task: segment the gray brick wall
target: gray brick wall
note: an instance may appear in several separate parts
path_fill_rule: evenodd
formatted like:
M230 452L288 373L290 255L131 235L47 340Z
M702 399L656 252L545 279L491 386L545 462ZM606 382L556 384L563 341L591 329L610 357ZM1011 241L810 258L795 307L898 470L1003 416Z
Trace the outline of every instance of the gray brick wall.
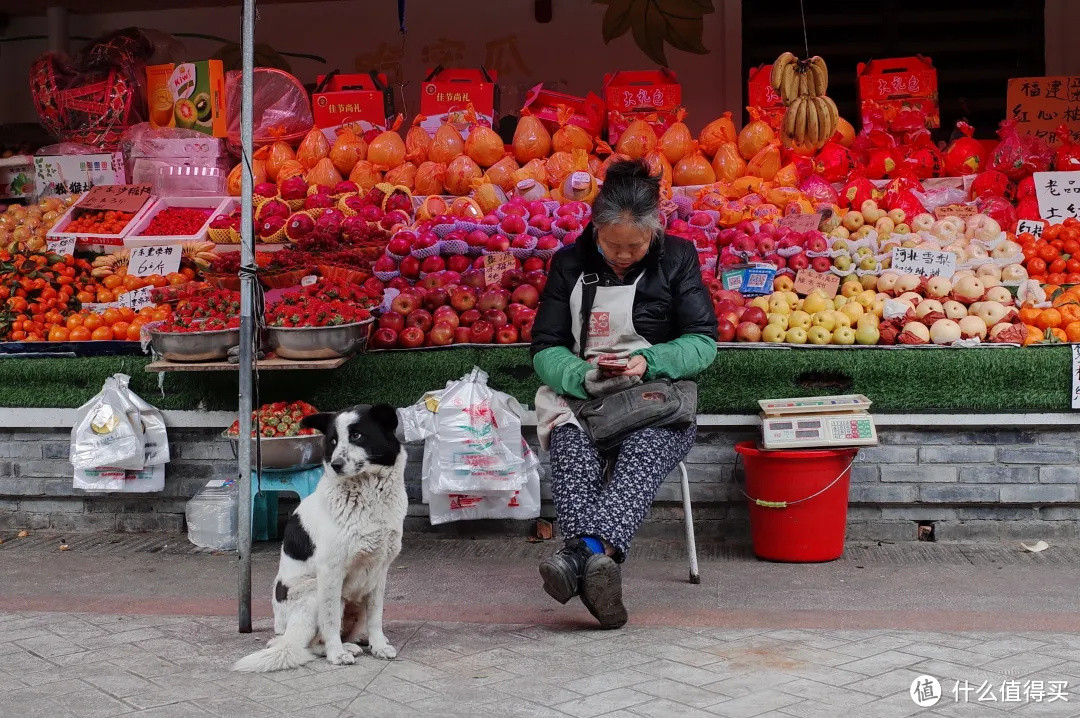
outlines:
M848 530L849 538L872 540L914 540L919 522L934 522L939 540L961 540L977 538L1080 538L1080 474L1075 433L1058 430L956 430L934 427L923 431L881 429L881 446L861 450L852 470ZM21 528L64 530L181 531L185 504L209 479L233 477L236 463L228 444L218 437L218 429L170 430L173 461L167 468L165 491L155 495L91 494L73 489L67 460L68 430L25 431L0 429L0 531ZM735 442L754 438L756 432L746 429L702 429L687 461L697 528L703 540L747 540L747 510L736 477ZM407 477L410 528L447 532L529 530L525 524L504 524L427 527L426 508L419 503L421 447L410 447ZM647 535L681 536L682 511L677 471L661 488L645 531ZM545 468L542 490L544 516L554 517Z

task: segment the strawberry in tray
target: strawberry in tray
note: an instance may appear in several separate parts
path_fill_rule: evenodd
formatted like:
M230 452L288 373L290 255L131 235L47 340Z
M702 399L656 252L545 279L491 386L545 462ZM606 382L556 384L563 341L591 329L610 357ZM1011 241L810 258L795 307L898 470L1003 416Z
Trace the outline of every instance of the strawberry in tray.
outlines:
M318 433L314 429L304 428L300 424L304 417L317 413L317 409L306 402L300 401L292 402L279 402L267 404L252 412L252 437L257 432L264 438L272 438L313 435ZM226 432L228 436L235 437L239 436L239 420L235 420Z

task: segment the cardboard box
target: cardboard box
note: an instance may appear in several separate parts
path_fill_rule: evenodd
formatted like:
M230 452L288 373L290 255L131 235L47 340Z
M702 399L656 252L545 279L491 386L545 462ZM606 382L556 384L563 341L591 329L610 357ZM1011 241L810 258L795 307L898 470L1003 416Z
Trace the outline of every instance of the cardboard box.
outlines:
M604 128L606 119L605 104L599 96L592 92L583 98L551 90L544 89L542 84L538 84L527 93L524 105L532 114L540 119L551 132L559 130L558 111L560 105L568 108L573 113L567 123L583 128L591 137L599 137Z
M35 181L38 193L42 197L82 193L87 192L93 186L126 184L127 180L122 152L80 155L37 156L33 158Z
M764 64L750 70L748 77L747 99L749 106L759 108L767 122L774 126L779 126L786 109L780 96L771 86L770 79L772 64Z
M658 136L676 121L676 110L681 104L681 86L670 69L643 71L622 71L606 74L604 78L604 95L608 116L608 142L614 145L629 123L635 119L656 115L655 121L650 121Z
M206 60L192 63L155 65L146 67L147 79L148 116L152 127L178 127L196 130L215 137L225 137L227 133L225 109L226 98L223 66L221 60Z
M425 117L420 126L433 137L442 124L451 123L460 131L463 137L467 137L469 124L466 118L470 104L482 123L494 128L498 118L499 100L498 76L494 70L488 70L482 66L477 69L447 69L439 66L429 71L421 87L419 113Z
M868 114L868 103L875 103L888 109L925 113L925 123L928 128L936 128L940 126L937 76L930 57L916 56L876 60L857 64L858 96L863 118Z
M336 137L336 130L345 125L355 125L361 135L372 129L384 130L392 125L395 114L395 105L392 91L388 84L387 76L383 73L370 72L365 74L342 74L332 73L327 76L320 75L317 79L317 88L312 98L312 107L315 126L321 128L331 141Z
M29 155L17 155L0 159L0 199L20 199L34 197L36 188L33 157Z

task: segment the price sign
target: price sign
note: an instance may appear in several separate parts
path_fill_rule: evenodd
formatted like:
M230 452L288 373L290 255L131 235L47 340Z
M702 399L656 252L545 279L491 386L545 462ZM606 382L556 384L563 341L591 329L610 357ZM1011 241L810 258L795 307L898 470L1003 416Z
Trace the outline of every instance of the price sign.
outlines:
M821 273L811 269L804 269L797 272L794 283L794 291L799 294L806 295L816 289L821 289L831 298L837 294L840 286L840 278L831 272Z
M1022 133L1044 138L1050 145L1056 145L1059 141L1056 131L1059 126L1065 125L1074 140L1080 139L1080 104L1077 100L1080 89L1080 76L1045 76L1008 79L1006 117L1015 121L1017 129Z
M805 214L789 215L780 219L780 226L789 228L794 232L805 232L817 230L820 224L822 216L820 212L811 214Z
M1037 172L1033 174L1040 217L1052 225L1060 224L1067 218L1080 218L1080 171L1066 171L1064 172Z
M1015 234L1019 235L1026 232L1031 234L1036 238L1041 238L1046 223L1040 220L1028 220L1022 219L1017 222Z
M81 304L81 308L89 312L99 313L111 308L117 308L122 305L118 302L112 302L108 303L85 303Z
M952 252L946 252L897 247L892 250L891 269L897 272L912 274L922 277L930 277L939 276L950 279L956 271L956 254Z
M149 246L135 247L130 250L129 263L129 274L141 277L155 275L164 276L178 271L182 253L180 245L164 245L162 246Z
M64 256L69 255L73 255L76 243L76 237L67 237L52 240L48 240L47 245L48 252L54 254Z
M966 218L977 214L976 206L964 204L950 204L939 207L934 210L935 219L941 219L952 216L962 218Z
M485 285L499 284L503 275L508 271L516 268L516 262L513 256L507 252L500 252L491 254L485 256L484 262Z
M307 287L316 284L319 278L315 275L307 275L301 279L300 285L303 287Z
M151 293L155 288L151 286L147 286L136 290L126 292L118 297L118 304L122 307L128 307L137 312L143 308L149 306L154 306L154 302L151 299Z
M79 208L91 210L113 210L133 213L139 211L151 196L152 189L150 184L139 184L135 185L94 185L78 204Z
M1080 345L1071 345L1071 367L1072 371L1071 406L1072 409L1080 409Z

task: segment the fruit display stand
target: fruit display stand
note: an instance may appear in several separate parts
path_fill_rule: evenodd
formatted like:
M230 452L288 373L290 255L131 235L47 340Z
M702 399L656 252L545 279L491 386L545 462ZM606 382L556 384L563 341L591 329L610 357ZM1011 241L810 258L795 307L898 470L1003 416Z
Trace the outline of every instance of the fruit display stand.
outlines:
M348 357L341 357L326 359L302 360L291 360L274 357L261 360L257 363L259 371L304 370L331 370L339 368L348 361ZM225 361L197 362L178 362L162 359L152 361L144 367L144 371L153 373L162 372L221 372L236 371L239 363L232 363Z

